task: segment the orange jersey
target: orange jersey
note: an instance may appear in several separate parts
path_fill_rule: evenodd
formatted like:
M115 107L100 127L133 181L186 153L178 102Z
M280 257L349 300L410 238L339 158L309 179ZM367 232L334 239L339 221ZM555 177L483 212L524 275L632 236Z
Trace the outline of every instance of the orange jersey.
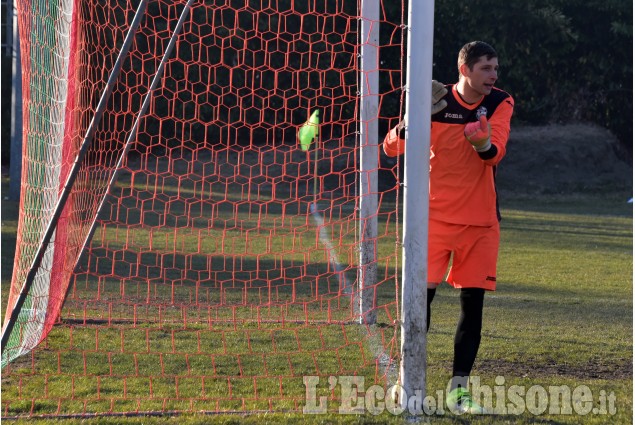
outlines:
M430 208L429 218L449 223L482 226L491 226L500 219L495 182L496 166L505 155L514 103L513 99L508 93L496 88L492 89L491 93L475 104L468 104L462 100L455 86L448 86L448 93L444 98L448 104L446 108L431 117L432 124L430 154ZM471 122L477 121L477 113L485 113L491 128L491 148L485 152L477 153L464 136L465 125ZM384 152L389 156L395 156L404 152L404 141L398 137L397 132L393 128L384 141Z

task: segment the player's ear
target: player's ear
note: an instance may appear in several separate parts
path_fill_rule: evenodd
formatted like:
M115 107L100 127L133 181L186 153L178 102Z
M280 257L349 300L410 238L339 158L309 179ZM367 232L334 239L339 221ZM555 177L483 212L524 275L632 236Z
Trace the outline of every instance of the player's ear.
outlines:
M459 68L460 75L464 77L467 77L470 70L469 69L468 65L465 63L463 63Z

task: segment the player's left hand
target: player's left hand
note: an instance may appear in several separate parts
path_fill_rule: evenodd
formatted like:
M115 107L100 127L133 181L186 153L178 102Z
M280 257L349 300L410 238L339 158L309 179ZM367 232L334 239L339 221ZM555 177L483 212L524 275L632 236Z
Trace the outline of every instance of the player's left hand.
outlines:
M477 152L483 152L488 150L491 146L490 137L492 131L485 115L480 116L478 121L469 123L464 127L464 134L466 138L473 146Z

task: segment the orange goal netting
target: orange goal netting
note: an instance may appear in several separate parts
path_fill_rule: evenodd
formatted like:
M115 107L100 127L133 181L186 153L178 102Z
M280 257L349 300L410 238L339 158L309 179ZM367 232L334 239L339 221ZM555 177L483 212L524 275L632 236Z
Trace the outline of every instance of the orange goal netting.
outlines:
M64 205L2 355L2 417L137 414L152 412L213 412L302 411L306 401L305 377L319 377L318 395L336 396L327 383L330 376L363 375L368 386L391 384L399 353L398 324L398 166L379 156L379 134L368 134L368 123L394 124L401 103L402 2L378 1L380 13L375 21L360 15L360 2L344 0L194 0L181 28L175 32L187 1L152 0L148 3L95 131ZM98 106L140 1L17 0L22 51L24 131L22 188L15 260L4 325L13 311L37 251ZM371 119L360 116L370 74L382 74L378 91L370 94L379 105ZM319 130L306 151L298 144L298 131L314 111L319 111ZM368 145L377 159L373 173L380 183L369 187L360 171L361 150ZM374 68L360 69L362 46L380 49ZM371 216L359 217L364 196L375 200ZM372 253L366 282L361 282L360 258L369 258ZM362 36L362 25L378 31L380 43ZM160 69L160 80L154 91L148 89ZM376 233L367 239L369 223L376 223ZM149 102L146 114L139 115L146 98ZM172 39L173 51L163 58Z

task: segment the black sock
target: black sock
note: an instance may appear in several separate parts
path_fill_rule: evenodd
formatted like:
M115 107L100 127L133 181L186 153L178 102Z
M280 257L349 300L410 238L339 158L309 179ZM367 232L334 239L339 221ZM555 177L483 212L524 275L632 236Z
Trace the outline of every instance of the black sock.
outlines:
M427 329L428 331L430 326L431 320L431 304L436 292L436 287L434 288L428 288L427 291Z
M484 294L484 289L478 288L462 288L460 294L461 312L455 336L454 347L453 377L468 377L471 371L479 348L481 338L482 318Z

